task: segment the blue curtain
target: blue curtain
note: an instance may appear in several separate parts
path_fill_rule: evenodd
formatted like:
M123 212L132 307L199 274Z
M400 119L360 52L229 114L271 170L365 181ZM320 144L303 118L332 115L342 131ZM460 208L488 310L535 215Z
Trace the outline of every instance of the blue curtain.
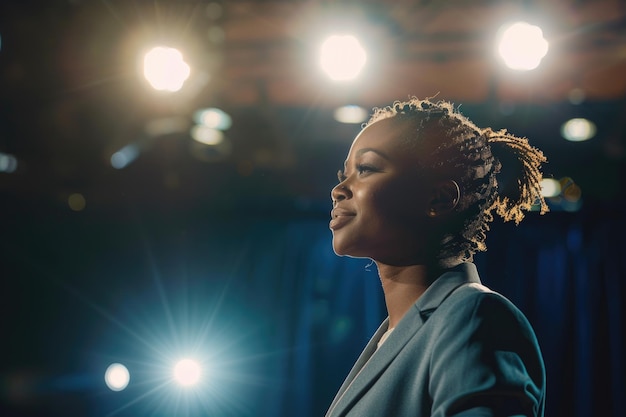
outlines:
M479 256L478 261L485 282L514 301L530 319L536 331L545 358L547 374L546 416L626 416L624 401L626 390L626 363L624 359L626 327L626 260L626 243L623 238L626 227L623 217L617 210L600 208L579 213L552 213L542 217L530 215L520 226L496 224L488 240L488 252Z
M595 415L620 417L625 415L626 381L625 341L626 329L626 243L623 239L626 223L618 211L601 208L574 214L558 212L543 216L532 214L519 226L495 222L488 240L489 250L475 258L483 281L515 302L526 314L536 330L545 358L548 381L546 413L548 417L565 416L585 417ZM282 329L274 342L287 350L285 356L276 358L275 377L282 382L282 389L273 393L274 407L266 415L284 415L321 416L361 349L385 316L384 302L375 267L366 261L337 257L333 254L325 221L310 221L272 228L277 244L266 247L259 238L251 264L256 272L249 275L259 294L266 290L267 277L273 277L278 305L268 305L277 326Z

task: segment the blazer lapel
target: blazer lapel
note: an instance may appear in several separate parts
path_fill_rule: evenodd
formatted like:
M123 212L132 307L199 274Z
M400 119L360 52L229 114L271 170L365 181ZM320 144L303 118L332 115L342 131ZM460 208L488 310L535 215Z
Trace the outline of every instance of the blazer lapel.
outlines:
M457 288L463 284L473 282L480 283L474 264L466 263L448 271L438 278L417 301L401 320L380 349L377 351L377 343L388 328L388 318L383 322L369 342L360 356L337 394L326 415L328 417L342 416L344 411L349 410L356 401L375 383L379 376L393 360L407 343L414 337L433 311Z
M334 410L338 403L342 400L344 395L356 377L358 376L369 360L376 351L378 342L381 338L388 328L388 319L387 317L379 327L364 349L341 386L333 401L330 406L326 416L328 417L332 415Z

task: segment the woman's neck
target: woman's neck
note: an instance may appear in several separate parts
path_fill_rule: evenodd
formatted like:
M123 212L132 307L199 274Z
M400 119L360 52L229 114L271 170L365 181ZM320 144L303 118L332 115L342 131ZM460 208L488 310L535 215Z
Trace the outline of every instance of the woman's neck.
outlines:
M425 265L391 266L377 263L379 275L382 283L386 305L389 317L389 328L394 328L411 307L421 296L435 279L439 276L440 270L436 268L429 267Z

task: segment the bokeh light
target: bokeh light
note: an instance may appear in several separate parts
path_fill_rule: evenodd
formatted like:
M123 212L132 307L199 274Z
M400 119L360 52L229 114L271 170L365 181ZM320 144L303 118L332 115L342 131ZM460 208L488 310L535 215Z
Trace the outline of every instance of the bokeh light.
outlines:
M139 153L139 147L136 143L132 143L127 145L118 151L113 154L110 159L111 166L116 169L120 169L124 168L134 161L138 157Z
M559 181L555 179L551 178L544 178L541 182L541 192L542 196L547 197L553 197L558 196L561 192L561 185Z
M503 60L506 66L512 69L522 71L532 70L538 67L541 61L547 53L549 46L548 42L544 37L541 28L525 22L518 22L508 25L504 25L500 30L497 42L497 50L499 55Z
M351 80L357 77L363 68L367 60L367 53L357 38L350 35L334 35L327 38L323 43L320 50L320 66L331 79L337 81L344 81Z
M574 88L569 91L568 95L568 99L571 104L578 105L582 104L586 98L586 93L584 92L586 91L581 88Z
M367 119L368 115L368 111L364 108L360 106L354 105L346 105L335 109L334 113L334 117L338 122L350 124L362 123Z
M86 200L84 196L82 194L78 193L72 193L68 198L67 203L71 210L76 211L81 211L85 209L86 205Z
M128 385L130 380L130 374L127 368L123 365L119 363L113 363L106 369L104 378L106 383L107 387L113 391L121 391L125 389Z
M17 170L18 163L17 159L13 155L0 152L0 172L11 173Z
M222 110L218 108L205 108L197 111L194 115L194 121L198 124L205 126L209 128L221 130L228 130L232 125L232 119L227 113Z
M196 125L192 127L192 128L190 133L193 139L203 144L208 145L218 145L224 141L224 135L222 131L216 129L201 125Z
M190 76L190 66L184 61L182 53L178 50L174 48L164 47L155 47L145 54L143 62L144 65L143 72L146 79L154 89L161 91L175 92L180 90L185 82Z
M571 141L577 142L584 141L588 140L595 136L596 130L596 125L588 119L582 118L573 118L564 123L561 127L561 134L566 140Z

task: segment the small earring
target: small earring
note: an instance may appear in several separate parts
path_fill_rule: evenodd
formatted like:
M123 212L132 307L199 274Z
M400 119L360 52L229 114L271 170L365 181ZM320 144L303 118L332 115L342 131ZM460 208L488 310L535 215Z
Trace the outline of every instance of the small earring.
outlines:
M435 209L434 208L430 208L430 210L428 212L428 216L431 217L435 217L437 214Z

